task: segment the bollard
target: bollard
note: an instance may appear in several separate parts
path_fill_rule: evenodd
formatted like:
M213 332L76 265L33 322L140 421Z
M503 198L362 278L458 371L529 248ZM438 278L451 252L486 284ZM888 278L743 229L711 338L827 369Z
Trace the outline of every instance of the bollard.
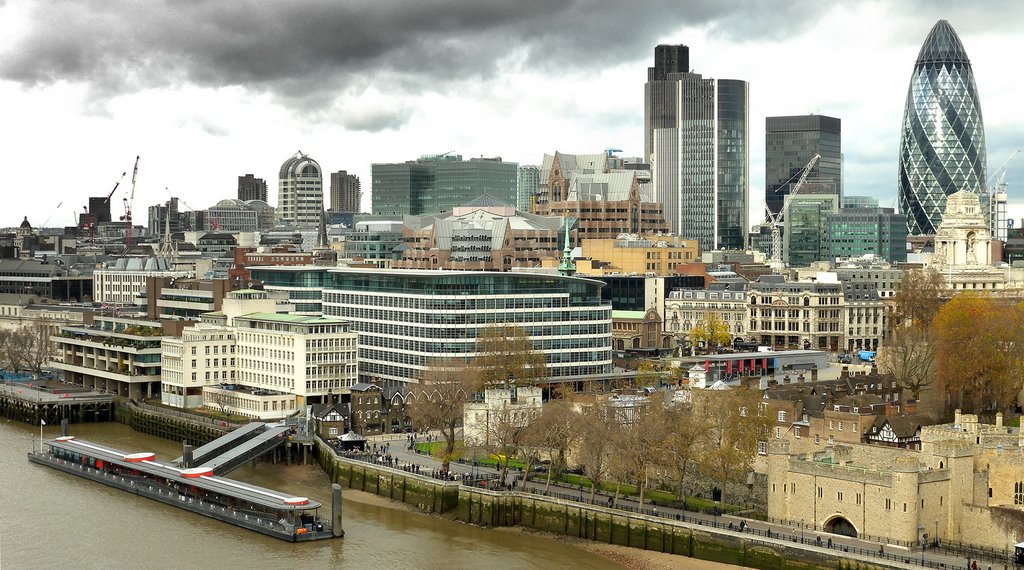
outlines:
M342 489L340 484L334 483L332 486L332 532L334 537L343 537L344 533L342 525Z

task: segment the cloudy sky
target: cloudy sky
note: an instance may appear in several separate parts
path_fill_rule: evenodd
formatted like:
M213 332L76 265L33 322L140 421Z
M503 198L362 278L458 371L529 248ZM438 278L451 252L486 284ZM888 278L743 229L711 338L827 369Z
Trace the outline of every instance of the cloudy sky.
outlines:
M103 195L128 171L112 210L118 215L136 154L141 156L135 199L135 221L145 223L145 208L175 195L197 210L235 194L238 174L252 173L267 180L274 204L279 164L300 149L317 160L326 172L344 169L358 174L368 195L370 165L455 150L464 156L497 156L524 164L538 163L545 152L589 153L614 146L630 157L643 154L643 84L657 43L687 43L693 70L710 77L750 81L751 211L760 211L763 196L765 116L816 113L842 118L846 192L878 196L887 207L895 200L899 127L912 66L921 44L937 19L948 19L959 34L973 63L986 126L990 175L1024 142L1024 115L1019 111L1023 82L1016 60L1024 39L1024 17L1017 2L892 1L860 2L675 0L636 2L593 2L582 0L453 1L326 0L250 1L0 0L0 155L3 164L1 226L17 225L26 214L34 225L69 226L90 196ZM1008 168L1012 217L1024 217L1024 155Z

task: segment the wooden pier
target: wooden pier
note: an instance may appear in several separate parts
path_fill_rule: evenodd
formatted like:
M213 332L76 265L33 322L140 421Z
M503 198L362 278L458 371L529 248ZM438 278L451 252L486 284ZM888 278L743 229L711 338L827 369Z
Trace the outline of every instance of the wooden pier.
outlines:
M109 421L113 419L113 403L112 396L56 383L3 382L0 386L0 415L15 420L38 425L41 419L48 424L55 425L66 419L71 423L79 423Z

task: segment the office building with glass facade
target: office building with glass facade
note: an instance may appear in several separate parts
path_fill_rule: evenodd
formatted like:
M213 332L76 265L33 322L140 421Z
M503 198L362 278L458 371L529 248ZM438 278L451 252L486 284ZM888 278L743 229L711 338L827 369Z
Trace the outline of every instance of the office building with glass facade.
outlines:
M910 235L934 235L942 219L947 196L962 190L982 194L986 189L986 152L984 128L979 98L971 65L960 39L947 20L939 20L929 33L918 55L910 81L903 118L899 162L899 190L900 210L904 213Z
M380 163L371 165L372 194L372 214L380 216L426 215L444 212L466 203L483 194L487 194L509 204L516 204L518 188L518 163L504 162L500 157L490 158L475 158L464 162L461 155L445 154L424 156L416 160L403 163Z
M359 334L359 379L391 386L417 381L432 362L443 359L476 357L476 340L481 331L492 326L513 325L525 328L536 350L544 354L551 382L579 379L612 372L612 305L601 298L602 282L588 279L547 274L416 270L391 270L340 268L251 268L253 277L263 281L266 289L308 292L322 297L323 315L348 320Z
M766 117L765 204L774 213L779 212L792 186L799 178L802 171L816 153L821 156L809 173L807 181L819 185L830 185L834 193L843 196L842 175L841 119L820 115Z
M783 260L789 267L805 267L816 261L828 259L828 249L826 237L826 217L839 211L839 196L832 193L806 193L801 192L789 198L784 216L783 239Z
M745 81L707 78L694 73L667 73L664 80L648 83L648 91L655 88L661 94L650 101L662 101L670 94L675 107L660 107L658 124L667 124L668 116L674 117L671 126L652 126L654 201L664 204L664 214L672 232L685 239L696 240L702 251L718 249L745 249L748 229L747 199L749 162L748 85Z
M845 208L827 215L825 221L825 242L828 253L828 259L861 257L868 254L872 254L891 263L906 262L907 256L907 230L904 216L895 212L892 208Z

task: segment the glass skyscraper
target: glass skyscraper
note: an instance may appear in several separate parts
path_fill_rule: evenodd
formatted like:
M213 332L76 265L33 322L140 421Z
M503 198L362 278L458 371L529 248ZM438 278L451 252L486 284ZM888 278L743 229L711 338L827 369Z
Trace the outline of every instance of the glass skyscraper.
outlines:
M986 157L984 129L979 99L970 62L959 37L947 21L941 20L932 28L919 53L910 82L903 119L899 166L899 198L902 211L905 215L909 233L913 235L933 235L942 219L947 196L961 190L982 193L986 182Z
M684 238L696 240L703 251L719 249L745 249L747 232L748 142L748 83L740 80L716 80L692 73L667 73L664 80L648 82L648 96L651 89L668 90L675 100L671 108L662 108L661 116L673 115L672 127L659 127L657 122L651 121L653 144L652 168L655 200L664 205L664 214L672 232Z
M807 183L830 184L838 196L843 197L842 174L841 119L820 115L766 117L765 203L774 214L781 210L785 199L802 171L815 154L819 154L820 158L809 173Z
M487 194L507 204L515 204L517 200L517 185L518 163L504 162L499 158L474 158L464 162L461 155L445 154L422 156L418 160L401 163L376 163L371 166L372 191L371 196L372 214L384 216L420 215L442 213L464 204L482 195Z

